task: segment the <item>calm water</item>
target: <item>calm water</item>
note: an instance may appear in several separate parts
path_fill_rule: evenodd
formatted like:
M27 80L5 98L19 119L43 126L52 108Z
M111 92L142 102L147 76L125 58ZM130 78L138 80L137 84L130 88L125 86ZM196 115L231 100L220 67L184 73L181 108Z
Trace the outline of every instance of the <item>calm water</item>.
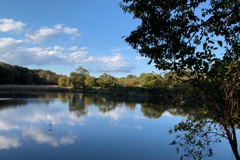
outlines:
M108 100L106 98L93 96L86 96L79 94L58 94L45 94L28 96L4 95L0 100L0 151L1 159L7 160L10 159L24 159L41 160L46 159L87 160L169 160L180 159L181 156L177 154L175 146L168 145L174 139L175 135L169 135L168 131L176 124L185 118L183 113L181 116L173 107L166 105L156 105L145 103L119 102ZM214 147L214 156L208 159L235 159L226 140Z

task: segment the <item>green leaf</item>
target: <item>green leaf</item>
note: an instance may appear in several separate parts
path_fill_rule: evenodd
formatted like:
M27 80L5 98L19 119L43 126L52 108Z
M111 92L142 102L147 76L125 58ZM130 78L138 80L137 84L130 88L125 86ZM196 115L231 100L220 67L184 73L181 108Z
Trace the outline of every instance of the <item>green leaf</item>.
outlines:
M207 46L207 45L206 41L203 45L203 49L205 50Z
M208 39L208 43L215 44L213 41L209 40Z
M222 46L222 41L217 41L217 43L218 43L221 48Z
M152 61L151 59L148 63L149 66L152 62Z

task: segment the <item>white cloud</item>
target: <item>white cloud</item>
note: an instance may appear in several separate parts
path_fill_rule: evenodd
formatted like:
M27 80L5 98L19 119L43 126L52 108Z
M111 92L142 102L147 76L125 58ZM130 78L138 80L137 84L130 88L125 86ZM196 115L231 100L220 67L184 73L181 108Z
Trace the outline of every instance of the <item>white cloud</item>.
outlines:
M78 49L78 47L77 46L73 46L68 49L71 51L77 51Z
M9 42L9 45L8 43L0 45L0 53L1 51L0 57L0 61L3 61L7 63L12 63L25 66L28 65L38 65L53 64L57 65L58 64L77 64L82 63L87 56L88 52L87 51L84 47L82 48L75 48L74 52L73 50L72 52L72 47L68 48L64 48L59 46L47 47L49 48L39 47L25 48L21 46L17 43L13 41L11 41L12 43ZM3 47L8 48L8 50L4 50L2 49Z
M108 56L90 56L86 47L81 47L73 46L66 48L60 46L46 47L48 48L40 47L23 47L24 41L20 40L10 39L0 39L0 46L0 50L1 52L0 57L0 61L3 61L7 63L12 63L25 66L30 65L44 65L48 64L57 65L67 64L80 65L86 64L89 65L94 64L91 69L93 72L97 72L102 73L100 72L115 73L129 73L136 67L127 61L128 60L120 54L116 54Z
M100 60L101 61L104 63L105 67L99 70L99 71L103 70L102 71L110 73L130 73L135 67L135 66L131 64L120 54L116 54L110 57L101 57Z
M61 24L58 24L53 27L53 28L66 34L74 36L80 36L80 34L77 28L66 26L65 28L65 26Z
M1 19L0 17L0 32L8 32L12 31L17 32L21 32L26 25L27 24L22 23L24 22L19 21L15 21L12 19Z
M103 56L97 57L91 56L86 59L86 62L90 62L96 64L94 65L99 66L92 69L96 72L118 73L129 73L136 67L133 64L129 63L125 57L120 54L115 54L111 56Z
M63 31L64 33L75 36L80 36L80 34L77 28L65 27L64 26Z
M26 37L30 39L35 43L39 43L44 41L50 38L53 38L58 36L60 32L56 29L44 27L42 27L42 28L36 31L34 31L27 33Z
M31 40L32 40L33 43L40 43L45 41L49 39L56 38L61 34L63 33L68 35L76 37L81 35L80 34L77 28L70 27L66 27L61 24L58 24L52 27L43 27L36 31L29 31L26 35L27 38ZM70 39L72 39L71 37Z
M10 49L15 48L19 46L25 42L22 40L18 40L11 38L0 38L0 50Z
M0 61L2 61L11 64L24 66L33 65L39 66L42 65L62 65L66 64L77 65L83 65L85 64L93 68L87 68L92 71L98 73L106 72L111 74L112 73L130 73L136 67L128 61L130 60L126 58L119 51L130 49L125 47L115 47L112 51L112 55L104 56L94 56L89 54L87 47L80 47L75 45L67 47L64 47L58 44L64 44L61 42L61 38L68 38L72 40L79 36L80 36L79 30L76 28L68 26L62 24L58 24L53 26L48 27L48 26L41 27L37 30L30 29L26 28L25 36L21 40L18 36L18 39L8 37L4 38L0 38ZM11 19L0 19L0 32L21 31L26 26L23 22L15 21ZM55 40L48 43L44 43L49 40Z

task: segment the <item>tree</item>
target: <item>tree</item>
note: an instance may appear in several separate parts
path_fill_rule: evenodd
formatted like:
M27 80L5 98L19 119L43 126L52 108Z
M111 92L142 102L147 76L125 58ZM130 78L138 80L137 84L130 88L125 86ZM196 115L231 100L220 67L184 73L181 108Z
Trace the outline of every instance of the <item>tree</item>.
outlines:
M226 51L223 56L239 60L240 51L239 46L239 31L240 27L239 12L240 2L236 0L224 0L220 1L216 0L209 1L205 0L193 1L180 0L176 1L162 0L163 1L149 0L144 1L138 0L124 0L120 5L125 12L133 13L135 18L139 18L142 22L125 40L143 56L150 58L150 63L154 62L157 68L167 70L178 71L184 69L188 69L192 71L207 70L217 59L212 51L217 50L216 41L221 48L225 43ZM203 50L199 51L201 45Z
M60 78L59 77L58 84L60 87L69 87L70 85L70 78L66 76L64 76Z
M127 75L126 80L127 86L129 86L133 87L137 86L139 82L138 81L138 77L134 75Z
M115 86L117 82L116 78L106 73L105 73L101 75L100 76L97 81L98 85L103 88L108 88L112 86Z
M138 0L123 0L123 3L120 4L124 12L133 13L134 17L140 19L141 23L125 40L144 57L150 58L149 64L153 62L158 69L169 70L178 75L183 75L188 77L190 82L201 99L200 105L207 110L210 110L209 117L219 123L228 134L227 138L231 146L236 159L240 159L237 146L232 140L236 137L235 128L234 124L240 120L240 114L238 108L240 100L240 33L240 0L196 0L179 0L175 1L167 0L148 0L144 1ZM226 117L227 113L229 121L225 123L222 117ZM216 119L217 115L221 117ZM221 54L222 57L216 56Z
M150 73L144 74L144 73L140 75L139 80L140 85L145 88L150 89L156 88L160 88L162 83L162 78L161 76L156 74Z
M53 72L48 70L43 70L39 72L38 73L39 77L42 79L42 83L47 84L56 85L58 84L58 80L60 77L60 76Z
M71 72L70 75L70 80L74 88L81 88L85 89L86 85L85 81L87 77L88 75L89 77L89 73L88 70L87 70L80 66L80 67L76 69L76 72Z
M87 76L85 80L85 82L86 86L91 87L95 87L96 85L96 81L95 77L91 76Z

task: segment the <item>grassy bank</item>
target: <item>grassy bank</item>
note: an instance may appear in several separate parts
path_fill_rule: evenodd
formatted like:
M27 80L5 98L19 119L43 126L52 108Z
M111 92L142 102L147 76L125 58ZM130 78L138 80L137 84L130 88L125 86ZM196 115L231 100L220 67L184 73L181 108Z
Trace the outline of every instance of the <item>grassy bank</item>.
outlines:
M0 91L60 91L58 92L63 91L71 91L71 89L66 88L62 88L56 85L18 85L9 84L5 85L0 85Z

